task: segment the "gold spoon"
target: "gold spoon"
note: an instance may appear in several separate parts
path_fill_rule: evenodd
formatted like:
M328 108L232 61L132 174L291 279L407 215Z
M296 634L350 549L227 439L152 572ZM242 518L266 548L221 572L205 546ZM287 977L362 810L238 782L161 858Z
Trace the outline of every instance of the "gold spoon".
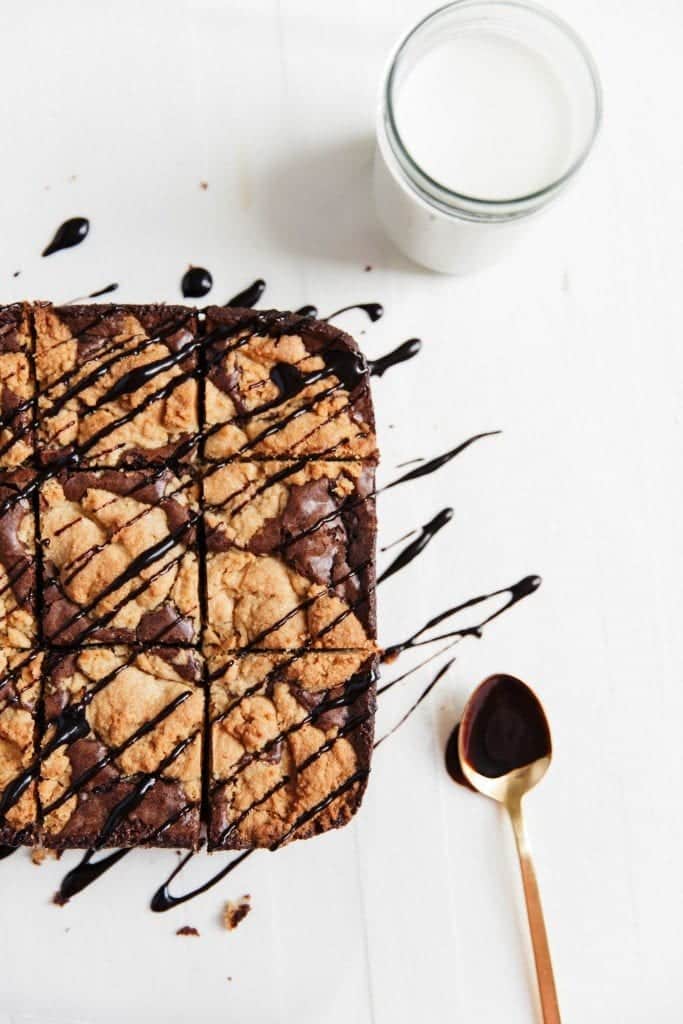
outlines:
M523 819L522 799L545 775L552 759L552 743L547 719L541 703L531 689L516 677L499 674L488 678L473 692L465 708L458 732L458 748L460 764L465 778L476 790L502 804L508 812L516 841L535 962L544 1024L561 1024L550 951L536 876Z

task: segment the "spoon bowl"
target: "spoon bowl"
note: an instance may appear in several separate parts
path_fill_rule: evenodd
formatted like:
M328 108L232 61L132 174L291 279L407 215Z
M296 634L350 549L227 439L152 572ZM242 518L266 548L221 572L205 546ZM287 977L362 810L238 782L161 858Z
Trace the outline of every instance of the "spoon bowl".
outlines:
M517 802L543 778L552 760L552 741L545 711L534 692L519 678L505 674L497 674L489 677L477 687L467 703L460 725L458 741L460 761L463 773L472 786L483 794L501 803Z

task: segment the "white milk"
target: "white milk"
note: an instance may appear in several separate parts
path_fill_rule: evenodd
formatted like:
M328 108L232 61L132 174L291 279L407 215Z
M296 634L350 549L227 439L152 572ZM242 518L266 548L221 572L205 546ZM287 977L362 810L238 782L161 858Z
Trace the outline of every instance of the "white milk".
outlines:
M454 192L485 200L510 200L536 192L559 178L570 164L572 131L571 108L563 85L546 58L518 41L493 32L469 30L440 43L421 58L398 86L394 107L396 125L407 151L427 175Z
M377 213L388 235L405 254L427 267L449 273L462 273L494 263L526 229L537 213L566 187L589 153L600 122L601 99L598 75L589 53L571 28L552 14L525 0L459 0L427 17L399 44L390 64L381 99L377 130L378 146L374 174Z

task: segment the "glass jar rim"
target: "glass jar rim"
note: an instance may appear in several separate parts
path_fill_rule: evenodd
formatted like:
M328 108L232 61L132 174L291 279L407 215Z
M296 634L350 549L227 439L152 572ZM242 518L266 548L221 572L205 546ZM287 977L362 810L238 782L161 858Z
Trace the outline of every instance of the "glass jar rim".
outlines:
M475 220L509 220L528 214L542 207L574 177L589 155L599 131L603 113L602 90L596 63L583 40L566 21L532 0L451 0L424 17L399 41L390 58L382 92L381 116L391 151L406 178L422 199L446 213ZM538 17L555 29L559 30L573 46L586 68L592 90L594 107L592 126L578 154L561 175L542 188L521 196L502 199L485 199L459 192L444 185L429 175L414 159L399 132L394 113L394 88L400 60L416 37L430 24L452 11L469 8L485 10L494 7L520 11Z

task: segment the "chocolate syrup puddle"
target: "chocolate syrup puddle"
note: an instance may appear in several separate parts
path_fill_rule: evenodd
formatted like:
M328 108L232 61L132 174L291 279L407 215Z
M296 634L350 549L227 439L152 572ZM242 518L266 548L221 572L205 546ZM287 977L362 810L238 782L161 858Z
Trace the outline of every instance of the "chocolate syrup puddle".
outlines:
M383 356L373 360L368 360L369 367L371 376L382 377L387 370L411 359L418 355L422 346L422 341L417 338L411 338L404 342L396 348Z
M63 249L75 246L83 242L89 233L90 223L88 219L83 217L74 217L61 224L50 243L42 252L42 256L45 257Z
M384 315L384 308L380 303L374 302L368 303L358 303L349 305L341 308L323 318L327 321L331 320L336 317L345 312L357 309L364 311L372 323L376 322Z
M266 282L262 279L256 279L252 284L242 291L233 296L225 305L228 307L253 308L263 295L266 287Z
M423 477L436 471L445 465L475 442L483 438L500 434L501 430L495 430L474 435L454 448L430 460L421 463L416 469L412 470L386 485L379 490L384 491L391 489L399 484Z
M447 772L451 779L460 785L474 791L474 788L464 774L459 754L459 743L460 723L457 723L450 734L446 747L444 758Z
M390 564L377 580L377 585L393 575L411 563L428 545L438 532L452 520L454 512L452 508L444 508L431 520L422 527L417 538L409 544Z
M198 266L190 266L184 275L181 281L181 285L182 293L185 298L201 298L209 293L213 285L213 279L211 273L205 268Z

